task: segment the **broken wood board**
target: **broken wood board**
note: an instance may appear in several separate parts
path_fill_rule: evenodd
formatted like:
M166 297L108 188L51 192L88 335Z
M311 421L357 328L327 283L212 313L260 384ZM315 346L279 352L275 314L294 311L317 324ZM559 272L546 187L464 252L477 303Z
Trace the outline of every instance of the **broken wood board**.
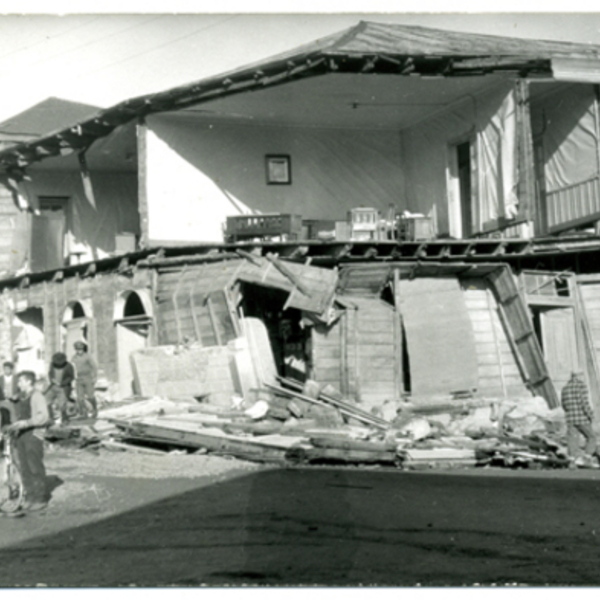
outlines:
M466 308L464 294L456 277L440 277L438 278L418 278L400 281L401 311L406 334L410 367L411 391L416 395L423 395L475 390L478 384L478 365L472 324Z
M194 406L193 401L175 401L157 396L152 398L141 399L128 404L113 408L103 409L99 412L98 419L102 420L115 418L116 419L121 419L140 418L146 416L161 414L185 414L190 407Z
M396 448L396 444L392 442L375 442L359 440L345 439L338 436L319 436L310 438L310 443L317 448L325 448L345 450L352 450L374 452L395 452Z
M191 398L208 394L211 404L229 405L232 397L236 392L230 366L230 353L227 347L217 346L204 348L197 345L188 346L160 346L138 350L131 354L131 359L135 381L142 396L187 396Z
M474 449L448 448L420 449L412 448L399 451L399 455L405 460L411 462L436 462L473 461L475 464L476 457Z
M206 448L209 452L240 457L251 460L264 461L283 460L287 449L303 440L301 437L274 435L266 435L259 438L250 438L228 434L216 428L199 430L192 424L178 423L176 427L163 424L154 419L149 419L132 422L114 420L114 422L124 433L127 438L150 441L190 448Z
M277 369L273 352L267 329L265 325L260 319L252 317L245 317L240 320L241 329L244 336L247 340L249 350L259 384L260 385L267 383L275 384L277 376Z

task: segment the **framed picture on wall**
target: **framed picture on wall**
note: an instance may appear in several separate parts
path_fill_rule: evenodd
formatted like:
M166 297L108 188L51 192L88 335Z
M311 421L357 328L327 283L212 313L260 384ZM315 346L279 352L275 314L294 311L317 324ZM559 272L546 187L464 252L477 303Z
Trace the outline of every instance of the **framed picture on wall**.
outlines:
M287 185L291 184L291 161L289 155L266 155L265 159L266 163L266 176L267 184L272 185Z

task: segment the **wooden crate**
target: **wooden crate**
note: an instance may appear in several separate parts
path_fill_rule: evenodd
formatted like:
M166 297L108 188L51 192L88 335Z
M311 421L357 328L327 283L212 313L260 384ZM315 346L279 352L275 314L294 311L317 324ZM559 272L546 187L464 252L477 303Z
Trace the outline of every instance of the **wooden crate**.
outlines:
M301 238L302 230L302 216L294 214L266 214L264 215L245 215L231 216L227 217L226 222L225 238L226 242L235 242L242 240L283 236L287 239L292 240L296 240Z

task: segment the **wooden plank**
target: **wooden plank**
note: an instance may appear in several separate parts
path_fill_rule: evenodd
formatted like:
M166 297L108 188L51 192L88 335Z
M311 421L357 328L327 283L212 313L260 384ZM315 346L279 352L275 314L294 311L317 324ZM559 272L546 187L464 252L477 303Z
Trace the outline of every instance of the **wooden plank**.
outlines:
M558 406L559 402L556 391L550 379L541 348L533 331L533 327L526 306L520 296L513 276L508 267L503 267L491 273L488 278L499 300L499 314L502 318L504 328L507 338L513 347L525 380L528 380L536 392L545 398L551 408Z
M405 325L411 371L412 394L448 393L454 391L472 390L477 388L477 376L476 341L462 291L456 278L419 278L404 282L401 288L403 320Z
M314 362L319 364L323 366L328 364L335 365L340 369L340 363L342 359L342 349L340 348L330 350L321 348L317 351L313 351L313 356Z
M403 354L402 323L401 304L400 285L400 273L399 269L394 269L393 276L394 310L394 327L393 331L394 343L394 380L395 384L394 391L396 398L400 398L404 391L402 358Z
M300 462L309 462L330 461L351 464L399 464L400 460L395 452L388 451L384 452L376 452L360 450L345 450L329 448L295 448L288 451L286 457L290 460L294 460Z
M340 384L340 391L345 395L349 394L342 391L343 387L341 384L342 380L340 374L340 369L339 362L334 365L328 364L323 365L319 363L315 368L315 379L319 381L319 383L330 382L336 382L336 388L338 381Z
M205 448L212 453L226 455L231 455L241 458L263 462L280 461L284 459L287 447L279 445L269 445L264 442L258 442L256 438L234 436L213 430L190 431L180 430L176 428L140 422L133 422L110 420L123 431L128 439L133 439L160 442L190 448Z
M223 345L223 341L218 326L212 303L210 296L206 297L206 304L210 317L212 328L213 333L217 343L219 346Z
M339 328L339 337L340 345L339 360L337 364L339 367L340 392L345 396L349 394L348 345L348 310L341 317ZM327 365L323 363L323 368L326 369Z

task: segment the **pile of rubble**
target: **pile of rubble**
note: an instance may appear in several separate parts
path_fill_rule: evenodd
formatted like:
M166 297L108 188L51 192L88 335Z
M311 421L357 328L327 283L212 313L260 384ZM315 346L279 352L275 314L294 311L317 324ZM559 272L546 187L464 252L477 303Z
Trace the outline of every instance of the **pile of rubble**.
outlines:
M251 461L290 464L380 465L406 469L495 466L517 468L564 468L569 466L565 440L566 426L562 409L549 409L544 399L539 397L511 399L461 398L414 399L410 401L388 402L371 413L343 397L337 390L310 380L305 383L278 377L278 384L267 384L251 390L247 397L234 396L230 407L209 404L206 398L171 399L163 397L143 399L118 407L101 410L98 421L88 427L50 428L48 438L52 441L119 450L155 453L180 451L228 456ZM586 461L577 466L598 467L596 462Z

